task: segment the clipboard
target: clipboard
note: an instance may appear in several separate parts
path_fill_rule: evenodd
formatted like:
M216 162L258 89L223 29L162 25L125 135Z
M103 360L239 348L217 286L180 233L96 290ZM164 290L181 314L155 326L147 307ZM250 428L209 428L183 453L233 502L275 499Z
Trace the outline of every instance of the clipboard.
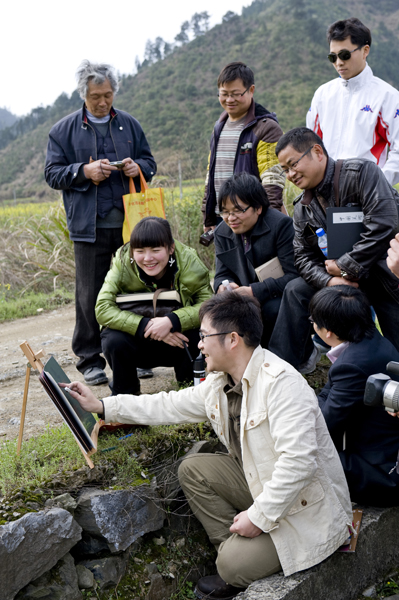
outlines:
M356 207L344 206L346 207L329 207L326 209L327 221L328 257L328 259L337 259L346 253L351 251L353 247L361 238L361 234L366 231L363 223L364 213Z

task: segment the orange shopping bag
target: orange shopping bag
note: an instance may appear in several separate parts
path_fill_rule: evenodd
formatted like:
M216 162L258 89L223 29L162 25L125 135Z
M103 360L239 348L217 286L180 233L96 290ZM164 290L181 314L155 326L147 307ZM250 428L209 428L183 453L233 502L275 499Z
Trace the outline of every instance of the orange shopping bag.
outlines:
M139 167L141 191L136 193L133 178L129 178L129 189L130 193L123 196L125 216L122 233L124 243L129 242L131 233L135 225L143 218L147 216L156 216L165 218L165 214L163 200L163 192L162 188L149 188Z

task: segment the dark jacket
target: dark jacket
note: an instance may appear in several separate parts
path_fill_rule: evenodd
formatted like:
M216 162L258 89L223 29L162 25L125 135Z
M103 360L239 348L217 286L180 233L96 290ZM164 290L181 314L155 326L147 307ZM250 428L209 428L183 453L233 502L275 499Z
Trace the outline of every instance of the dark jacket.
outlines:
M356 494L365 492L368 488L379 484L384 487L384 473L387 487L393 487L399 479L395 476L388 476L389 470L394 466L399 446L399 419L389 416L383 407L369 407L364 404L363 399L367 377L378 372L386 373L386 366L389 361L399 361L399 353L388 340L375 329L373 337L349 345L330 368L327 384L320 393L318 401L329 431L338 450L347 476L352 498L356 500ZM346 449L342 452L343 432L346 432Z
M294 234L292 220L291 218L275 210L268 208L259 217L250 235L251 239L251 248L245 255L241 235L236 235L225 222L220 223L215 230L216 272L214 282L215 293L224 279L234 282L241 286L251 285L254 295L262 304L273 298L281 297L287 283L298 276L294 263L293 247L292 243ZM269 278L263 282L259 281L254 269L277 255L284 271L284 276L278 279Z
M57 190L62 190L67 222L71 240L76 241L94 242L96 238L97 187L89 178L77 184L79 170L82 165L89 163L90 158L97 160L97 149L96 134L93 127L89 125L84 108L65 117L50 129L45 169L45 179L49 186ZM117 111L111 108L110 130L118 160L130 157L139 165L146 180L150 180L156 171L156 165L143 131L138 121L124 111ZM129 193L129 181L122 171L120 172L125 193ZM134 178L136 190L140 190L139 178Z
M275 152L276 145L283 133L278 123L275 113L270 112L262 106L253 101L248 112L246 121L238 142L234 167L234 173L246 172L255 176L260 179L268 195L271 207L281 210L282 202L282 192L285 181L285 177L279 165ZM216 225L216 194L214 184L216 149L222 131L228 116L227 112L223 112L215 125L211 139L207 178L202 206L205 226Z
M340 206L360 207L364 214L364 224L366 231L362 235L362 239L353 246L353 250L337 259L337 265L352 277L358 279L368 276L375 266L388 286L397 291L398 281L388 269L385 262L387 249L396 229L398 222L397 204L399 200L399 193L390 186L380 168L370 161L363 159L349 159L343 161L339 182L339 200ZM303 192L295 204L294 219L295 236L294 241L295 263L301 277L310 285L318 289L325 287L332 276L326 272L324 264L325 258L318 246L316 229L323 227L326 231L326 216L316 198L321 197L331 206L335 206L335 198L333 186L333 179L335 168L335 161L329 158L324 179L316 189Z

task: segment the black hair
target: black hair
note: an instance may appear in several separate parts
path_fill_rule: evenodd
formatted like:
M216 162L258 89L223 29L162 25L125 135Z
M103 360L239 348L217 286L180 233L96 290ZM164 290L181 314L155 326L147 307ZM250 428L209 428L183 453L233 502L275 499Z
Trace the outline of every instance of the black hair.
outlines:
M363 292L356 288L346 285L340 285L322 288L312 298L309 307L311 317L319 329L323 328L334 333L340 340L357 343L363 340L364 337L372 337L375 327L372 317L370 305L366 296Z
M332 40L342 41L350 37L352 44L362 47L366 45L371 46L372 39L370 30L358 19L354 17L343 20L339 20L330 25L327 30L327 39L329 44Z
M237 79L241 79L245 88L249 88L251 86L255 84L254 78L254 74L252 70L246 65L242 62L233 62L228 64L223 68L218 77L217 84L219 89L223 84L233 81Z
M225 202L229 199L234 206L239 208L238 200L240 200L245 204L254 208L262 208L263 213L269 206L269 202L267 194L259 179L253 175L243 172L234 175L223 183L219 192L218 206L220 212L224 207Z
M239 293L227 291L213 296L202 304L199 311L199 316L201 323L206 315L217 332L236 332L242 335L245 345L252 348L256 348L260 343L263 330L263 326L259 302L255 298L238 294ZM223 344L223 338L219 335L221 344Z
M131 249L149 247L157 247L164 246L170 249L174 243L174 241L169 222L165 219L153 216L145 217L138 222L131 233L130 242Z
M316 144L320 145L325 155L328 156L322 139L312 130L306 127L298 127L290 130L281 137L276 145L275 152L277 156L284 149L288 146L291 145L296 152L304 152L313 145Z

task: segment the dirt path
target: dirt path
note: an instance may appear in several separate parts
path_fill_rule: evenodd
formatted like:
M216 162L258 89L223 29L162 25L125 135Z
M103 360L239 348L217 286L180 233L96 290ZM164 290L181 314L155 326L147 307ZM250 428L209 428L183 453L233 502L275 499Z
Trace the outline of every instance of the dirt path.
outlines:
M53 355L71 380L83 380L82 375L74 368L77 360L71 349L71 343L75 320L74 305L65 307L26 318L0 324L0 440L9 440L18 437L27 361L19 346L23 342L27 340L35 353L42 348L46 355L44 361ZM24 440L44 432L47 425L51 427L62 423L62 419L40 384L36 371L32 371L30 381L24 432ZM142 392L147 393L171 389L174 378L174 369L161 367L154 370L154 378L141 381ZM107 384L91 388L98 396L105 397L111 393ZM107 365L106 374L111 377L111 371Z

